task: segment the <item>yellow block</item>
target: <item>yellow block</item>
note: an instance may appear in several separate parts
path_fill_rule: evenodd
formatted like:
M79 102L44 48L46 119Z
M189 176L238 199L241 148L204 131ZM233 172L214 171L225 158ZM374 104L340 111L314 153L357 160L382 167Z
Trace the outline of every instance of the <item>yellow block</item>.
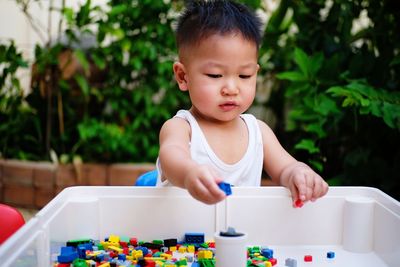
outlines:
M120 239L120 237L115 235L110 235L108 239L108 242L113 243L119 243Z
M184 246L180 246L178 250L180 253L185 253L187 250L188 249Z
M188 245L187 250L189 253L194 253L195 251L195 246L191 245Z
M108 262L105 263L98 266L99 267L110 267L110 263Z
M177 247L176 246L173 246L169 247L169 250L172 251L172 252L177 250Z
M201 250L203 251L199 251L198 254L198 259L211 259L213 254L212 255L212 251L206 250Z
M164 254L159 255L165 259L171 259L172 257L172 255L166 253L162 253Z
M144 257L145 260L149 260L158 261L164 260L164 258L162 257Z

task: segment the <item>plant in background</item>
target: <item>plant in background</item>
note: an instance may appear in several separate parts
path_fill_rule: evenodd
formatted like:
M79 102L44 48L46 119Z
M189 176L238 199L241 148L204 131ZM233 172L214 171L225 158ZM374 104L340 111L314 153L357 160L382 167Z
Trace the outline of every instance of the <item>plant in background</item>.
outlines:
M61 12L58 36L45 38L41 31L44 45L36 45L33 68L32 91L27 100L37 115L37 123L41 136L38 144L39 150L35 158L50 159L56 161L69 162L78 155L86 162L135 162L154 161L158 153L158 132L165 120L173 116L178 108L188 108L188 97L177 90L172 71L172 65L176 57L175 36L173 30L173 24L179 11L183 6L183 1L131 1L109 0L104 7L95 6L92 1L86 0L75 10L68 7L64 0L59 10L54 8L52 0L49 4L49 15ZM33 16L29 12L29 1L17 1L24 13L34 26ZM260 6L260 0L248 0L252 7ZM32 153L32 149L28 147L23 150ZM6 157L17 157L14 153ZM61 30L64 24L66 29ZM34 29L40 30L38 26Z
M400 140L399 136L400 126L400 39L399 33L400 18L392 1L292 1L282 0L280 6L270 21L265 36L266 52L270 63L267 70L278 74L277 88L273 99L285 104L285 109L276 111L285 122L286 136L291 142L285 143L289 147L294 146L297 157L307 160L327 178L331 184L375 186L399 198L400 183L397 178L400 170ZM274 42L283 46L278 47Z
M28 68L28 63L22 58L22 53L18 51L13 41L0 44L0 129L0 157L6 157L10 155L15 155L19 158L24 159L32 157L35 158L38 153L38 144L40 144L42 138L35 112L28 104L25 100L25 96L18 77L17 76L17 71L22 68ZM22 135L25 130L27 133Z

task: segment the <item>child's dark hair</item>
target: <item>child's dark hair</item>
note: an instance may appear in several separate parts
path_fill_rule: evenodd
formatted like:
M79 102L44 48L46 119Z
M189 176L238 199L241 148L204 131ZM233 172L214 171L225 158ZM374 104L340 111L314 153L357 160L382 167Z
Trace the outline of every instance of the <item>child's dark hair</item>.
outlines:
M187 2L186 9L179 18L176 31L176 39L178 47L179 48L186 45L192 45L213 34L225 34L234 32L238 32L246 39L255 43L258 49L260 45L262 33L261 29L262 23L258 16L252 11L244 5L230 0L196 0Z

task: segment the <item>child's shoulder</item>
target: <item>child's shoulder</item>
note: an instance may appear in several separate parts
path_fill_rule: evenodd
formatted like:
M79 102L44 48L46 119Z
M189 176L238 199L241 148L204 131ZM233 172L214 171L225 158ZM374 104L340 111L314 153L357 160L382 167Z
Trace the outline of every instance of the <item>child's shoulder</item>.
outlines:
M173 117L164 122L163 127L162 125L161 131L167 132L171 131L176 132L189 132L190 130L190 125L187 120L184 119L180 117Z

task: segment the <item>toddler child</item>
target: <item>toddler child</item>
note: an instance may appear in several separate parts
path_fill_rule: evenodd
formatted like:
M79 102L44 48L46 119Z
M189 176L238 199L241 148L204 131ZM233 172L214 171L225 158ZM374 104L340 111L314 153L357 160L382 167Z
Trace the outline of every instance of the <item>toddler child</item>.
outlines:
M260 186L263 168L273 180L291 191L293 203L299 200L304 202L317 200L328 192L328 184L307 165L294 159L280 144L273 132L267 124L244 112L250 107L255 97L256 87L256 78L259 67L257 63L258 51L261 40L261 23L258 17L244 5L228 0L192 1L180 17L176 31L179 59L172 67L180 91L188 91L191 102L190 110L181 110L172 118L165 122L160 131L160 150L157 162L158 176L157 185L172 185L187 189L194 198L207 204L217 203L226 197L223 191L219 189L218 184L223 181L236 186Z

